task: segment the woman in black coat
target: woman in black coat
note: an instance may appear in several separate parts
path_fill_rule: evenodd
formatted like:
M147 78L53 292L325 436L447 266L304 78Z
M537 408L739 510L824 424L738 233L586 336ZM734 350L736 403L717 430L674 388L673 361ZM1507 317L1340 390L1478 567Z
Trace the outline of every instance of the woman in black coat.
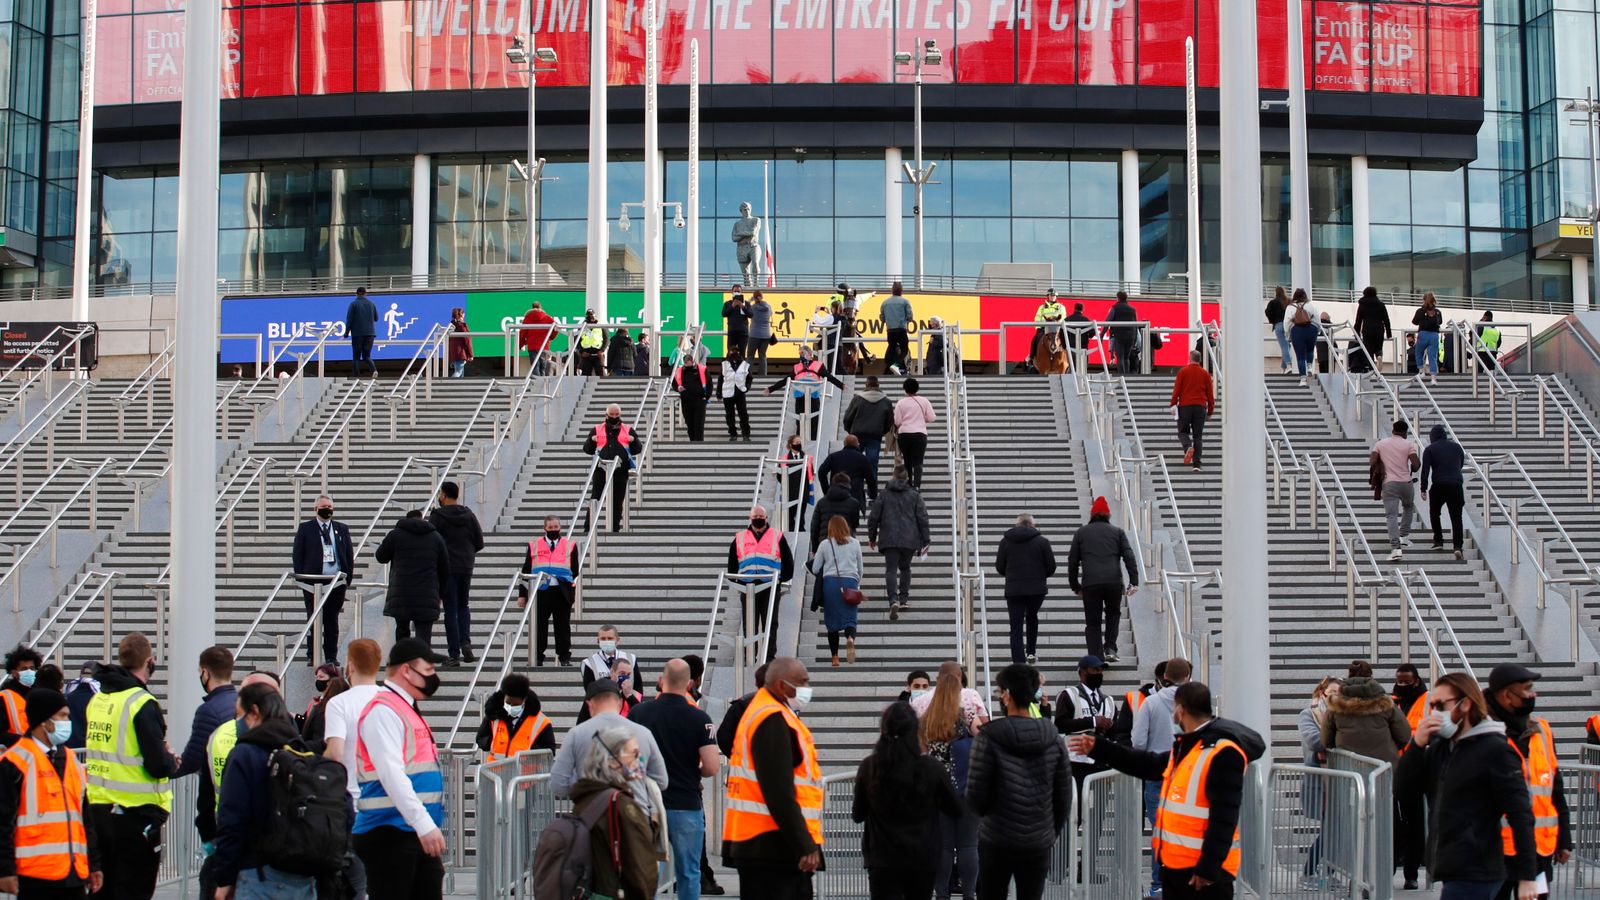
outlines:
M440 615L445 584L449 576L448 550L442 537L431 523L422 518L422 510L412 510L396 524L374 552L378 563L390 564L386 601L383 614L396 619L395 638L411 637L414 625L417 637L426 642L430 640L433 623Z
M1385 340L1392 339L1392 327L1386 306L1372 286L1365 288L1358 302L1354 326L1373 366L1377 365L1382 359L1382 352Z
M879 737L873 752L861 763L855 780L852 821L865 824L862 852L873 898L904 898L908 900L926 900L932 895L939 852L942 848L939 813L958 816L962 809L941 762L924 754L918 732L919 720L908 702L894 702L882 714Z
M1427 863L1431 879L1443 883L1442 900L1492 899L1507 880L1518 882L1514 900L1534 900L1538 895L1535 878L1537 856L1531 801L1518 752L1507 739L1504 724L1487 717L1487 703L1475 680L1462 672L1441 676L1430 696L1430 712L1420 723L1398 766L1396 788L1402 800L1427 798L1429 815ZM1504 855L1501 819L1512 829L1516 855Z

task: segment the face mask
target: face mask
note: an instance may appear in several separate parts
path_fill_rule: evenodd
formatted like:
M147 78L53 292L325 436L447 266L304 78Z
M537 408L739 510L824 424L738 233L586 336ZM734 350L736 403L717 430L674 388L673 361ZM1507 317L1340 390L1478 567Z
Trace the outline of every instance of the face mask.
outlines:
M328 686L329 682L324 680L319 680L314 683L316 692L320 694L326 691Z
M52 720L49 736L50 743L54 746L61 746L66 744L71 737L73 731L72 722L68 720Z
M546 530L545 534L550 541L555 541L560 539L562 533L560 529L553 530Z
M507 715L514 719L521 717L524 711L526 705L516 705L504 704L504 709Z
M1083 676L1082 681L1084 685L1094 690L1098 690L1103 684L1104 678L1103 674L1090 674Z
M1455 719L1452 713L1443 711L1436 711L1432 713L1438 722L1437 734L1447 740L1453 739L1459 731L1459 724Z
M1037 688L1034 697L1034 702L1042 702L1043 698L1043 692L1042 687L1038 689Z
M37 671L32 669L20 671L17 678L21 684L26 687L33 687L37 676Z
M754 518L750 520L750 527L755 530L764 530L768 524L768 520L764 518Z
M798 712L811 702L813 695L813 689L809 685L801 686L785 681L795 692L794 696L789 700L789 704L792 710Z
M1173 734L1176 737L1181 736L1185 733L1181 724L1175 719L1171 721Z
M619 416L608 416L606 422L613 426L619 425L621 420Z
M927 689L910 690L910 696L913 701L920 697L928 695L931 691Z
M1530 715L1536 710L1537 701L1537 697L1524 698L1522 705L1518 708L1517 713L1521 715Z
M601 653L606 656L614 656L617 649L617 640L599 640L598 645Z
M436 673L429 675L424 675L414 667L409 667L413 673L422 678L423 682L419 689L424 697L430 697L436 693L441 684L441 677Z
M203 694L209 693L209 687L207 686L206 677L202 675L198 678Z
M246 719L241 717L235 720L236 722L236 727L238 736L242 737L249 732L250 728Z
M629 766L625 766L624 770L627 780L632 781L642 780L645 776L643 768L637 764Z
M802 448L800 444L794 444L790 446L791 452L799 453Z
M317 516L324 520L330 520L333 516L333 509L330 507L324 507L317 510Z

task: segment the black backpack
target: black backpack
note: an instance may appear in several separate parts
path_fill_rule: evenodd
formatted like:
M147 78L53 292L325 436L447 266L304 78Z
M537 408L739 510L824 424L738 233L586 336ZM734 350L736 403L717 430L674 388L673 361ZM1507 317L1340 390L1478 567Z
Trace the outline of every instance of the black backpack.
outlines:
M590 843L591 831L604 815L610 817L610 856L614 866L620 867L620 823L617 819L615 800L619 792L615 789L609 789L592 797L586 809L579 813L563 813L551 820L540 833L535 849L533 875L533 900L589 900L593 878Z
M339 762L287 745L271 754L268 767L273 811L268 826L258 843L263 863L290 873L319 876L334 875L343 869L353 819L345 767Z

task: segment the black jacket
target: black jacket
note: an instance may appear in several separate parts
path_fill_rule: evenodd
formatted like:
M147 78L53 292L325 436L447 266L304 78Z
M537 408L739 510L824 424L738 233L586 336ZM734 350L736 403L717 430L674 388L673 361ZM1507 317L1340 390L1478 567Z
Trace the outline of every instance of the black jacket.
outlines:
M890 481L871 508L868 526L870 541L879 545L883 550L894 549L915 551L931 545L931 534L928 510L920 494L905 481L895 479Z
M470 508L459 503L451 505L438 505L430 514L429 521L443 539L448 551L448 562L452 575L469 576L473 573L475 555L485 547L483 532L478 519Z
M1047 581L1056 572L1056 562L1050 542L1035 527L1018 525L1008 530L1001 540L995 563L996 570L1005 580L1004 596L1013 597L1041 596L1047 594Z
M791 549L786 536L779 531L780 568L779 581L784 582L790 581L793 577L794 563ZM734 539L730 541L727 560L727 573L736 576L739 572L738 541L737 534Z
M1376 297L1363 296L1358 302L1353 328L1364 338L1371 340L1392 338L1392 328L1386 305Z
M1076 531L1069 552L1068 578L1070 589L1076 592L1087 586L1115 585L1119 587L1124 584L1121 568L1125 568L1128 578L1127 584L1138 586L1139 564L1125 531L1105 519L1092 519Z
M861 503L853 494L849 488L842 485L833 485L828 488L826 495L815 505L810 530L810 546L814 549L819 546L827 531L828 522L835 515L843 516L849 524L852 534L860 530Z
M492 744L494 722L504 722L509 732L514 735L524 722L542 712L541 702L536 694L530 692L525 701L523 715L514 721L505 710L503 692L497 690L489 695L484 704L484 716L478 728L475 738L476 747L487 752ZM532 742L531 749L556 751L553 722Z
M285 718L267 721L240 735L238 743L229 754L222 780L213 859L213 872L217 885L225 887L234 884L242 873L261 867L259 841L269 829L273 810L269 765L272 753L286 745L303 748L291 720Z
M933 756L922 756L905 764L908 770L897 779L888 778L886 768L874 753L860 763L855 780L851 817L854 822L865 824L861 846L865 868L902 868L914 861L931 871L936 869L942 842L939 838L940 822L938 813L959 817L961 803L942 764Z
M316 575L323 571L322 560L321 519L313 518L300 523L296 532L293 545L293 570L301 574ZM355 571L354 550L348 526L336 520L332 520L328 523L331 529L339 570L353 581Z
M1065 746L1048 720L1008 716L990 722L978 731L973 745L965 798L971 810L980 817L979 842L999 845L1012 851L1050 849L1067 820L1073 792L1072 772Z
M589 429L583 452L588 455L595 455L598 449L601 461L608 461L623 455L623 449L617 439L622 422L618 421L614 427L609 420L602 420L601 426L607 430L608 442L604 449L600 449L595 438L594 429ZM629 457L636 458L642 453L643 443L635 429L630 428L630 442L626 449ZM627 468L632 468L631 459L627 464Z
M21 769L8 763L0 766L0 847L14 847L15 828L24 785L24 776ZM89 868L91 872L102 870L92 817L88 810L87 790L82 798L83 822L87 839ZM0 878L16 876L16 854L8 851L0 854ZM61 748L51 750L50 756L59 778L65 772L65 755ZM69 866L66 878L49 884L61 887L87 884L85 880L79 879ZM85 765L82 752L76 752L77 760L80 766Z
M704 378L700 367L685 360L674 373L673 390L682 397L692 399L704 399L712 396L711 376L709 367L705 368ZM677 384L681 380L681 387Z
M1138 321L1138 315L1134 307L1126 301L1119 300L1110 307L1105 317L1105 322L1127 322L1132 323ZM1113 342L1132 343L1138 340L1140 329L1134 325L1109 326Z
M733 742L736 735L738 725L742 718L743 714L753 700L755 695L751 693L731 701L718 728L716 736L717 744L724 756L731 757L733 752Z
M450 573L447 548L444 541L432 524L422 518L401 518L376 549L375 558L380 563L391 563L384 616L431 622L439 616L446 579Z
M1259 757L1265 748L1259 736L1235 723L1220 719L1215 719L1198 730L1176 737L1172 752L1157 753L1136 750L1109 740L1096 740L1091 759L1146 781L1162 781L1171 755L1177 753L1180 759L1196 745L1213 746L1225 737L1240 744L1246 756L1230 752L1218 754L1212 761L1204 787L1210 810L1199 861L1194 868L1194 873L1215 883L1226 877L1222 865L1231 848L1234 834L1239 822L1245 769L1250 761Z
M614 374L632 374L635 366L635 346L624 330L618 329L611 337L607 345L607 369Z
M799 737L787 724L781 715L770 715L751 734L751 765L770 814L780 827L775 831L767 832L746 841L723 841L723 856L727 862L736 867L745 862L778 865L793 865L802 857L823 850L811 837L795 794L794 770L803 760Z
M827 455L816 472L820 481L823 485L830 485L832 474L841 473L849 475L851 479L850 492L858 497L877 494L877 472L862 450L855 448L843 447Z
M167 731L164 714L157 700L151 700L143 705L133 716L133 729L145 772L155 778L173 778L178 770L178 759L165 748ZM101 665L94 676L100 683L102 693L113 694L145 685L125 668L118 665ZM142 814L165 821L167 814L153 804L135 808Z
M892 429L894 404L883 392L876 390L863 390L856 393L845 412L842 423L847 433L867 438L880 438Z
M1401 757L1396 774L1396 792L1403 800L1427 798L1429 815L1427 859L1431 879L1438 881L1494 882L1535 879L1536 858L1531 802L1519 757L1507 739L1504 724L1486 719L1451 741L1436 737L1421 749L1413 742ZM1505 858L1501 830L1502 816L1511 824L1518 855Z
M1464 484L1463 470L1465 459L1465 452L1461 445L1448 438L1446 431L1442 425L1435 425L1430 433L1431 442L1424 450L1421 456L1420 481L1420 491L1427 492L1430 482L1436 485L1455 485L1460 486Z

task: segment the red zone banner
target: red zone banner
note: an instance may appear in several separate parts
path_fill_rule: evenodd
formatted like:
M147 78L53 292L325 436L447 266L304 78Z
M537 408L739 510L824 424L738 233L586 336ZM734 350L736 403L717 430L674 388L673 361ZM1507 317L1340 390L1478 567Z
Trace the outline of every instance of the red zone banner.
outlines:
M1188 304L1182 300L1133 300L1140 321L1150 322L1155 333L1163 335L1163 346L1153 352L1152 365L1178 367L1188 362L1188 355L1199 335L1193 334L1169 334L1165 329L1188 328ZM1032 323L1043 300L1036 297L1017 297L982 295L979 299L980 328L999 329L1002 323ZM1033 324L1007 325L1004 329L1006 362L1016 363L1025 359L1036 329ZM1070 313L1079 302L1084 306L1084 314L1094 321L1103 322L1114 300L1106 298L1063 298L1059 300ZM1000 335L983 335L980 344L980 360L996 360L1000 358ZM1101 364L1101 348L1109 349L1109 342L1093 341L1089 343L1088 362L1095 367ZM1203 302L1202 321L1217 322L1221 316L1217 302Z
M946 51L946 63L936 71L958 83L1138 86L1183 86L1186 37L1196 37L1198 84L1215 88L1218 77L1218 0L658 0L662 83L687 83L689 39L699 39L704 84L885 83L895 80L892 52L931 39ZM223 94L226 98L521 87L527 82L504 58L512 38L533 28L535 45L558 51L557 71L539 76L541 85L587 85L589 72L589 0L370 0L282 4L253 0L225 0ZM1474 97L1481 95L1481 1L1375 2L1303 0L1307 83L1313 90ZM180 100L184 52L182 0L99 0L96 102L103 105ZM608 0L610 85L643 83L643 0ZM1258 55L1262 88L1286 87L1287 6L1279 0L1259 0Z

